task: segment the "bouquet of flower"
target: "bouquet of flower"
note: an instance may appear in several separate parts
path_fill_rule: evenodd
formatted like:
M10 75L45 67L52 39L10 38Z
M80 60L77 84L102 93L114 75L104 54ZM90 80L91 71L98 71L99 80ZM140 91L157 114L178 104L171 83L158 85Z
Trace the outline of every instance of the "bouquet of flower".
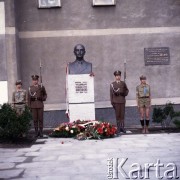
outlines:
M49 135L52 137L74 137L78 139L78 140L91 139L96 139L109 138L114 137L114 136L117 132L117 127L107 122L95 121L96 120L92 121L91 120L85 121L78 120L71 123L62 123L59 127L55 128L53 132Z
M80 131L79 127L75 124L73 123L62 123L61 125L54 129L54 131L49 135L52 137L73 137L77 135Z
M93 125L91 125L91 124L86 127L84 132L80 132L82 133L76 135L76 138L80 140L83 139L97 139L110 138L114 136L117 132L117 130L116 126L112 125L109 123L105 122L95 121Z

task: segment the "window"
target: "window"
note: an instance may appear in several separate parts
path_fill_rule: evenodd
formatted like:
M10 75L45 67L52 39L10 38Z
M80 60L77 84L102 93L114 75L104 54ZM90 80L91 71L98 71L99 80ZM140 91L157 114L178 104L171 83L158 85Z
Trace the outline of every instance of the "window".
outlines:
M37 6L40 8L50 8L57 7L61 7L61 0L38 0L39 5Z
M115 5L116 4L116 0L93 0L93 6L108 6Z

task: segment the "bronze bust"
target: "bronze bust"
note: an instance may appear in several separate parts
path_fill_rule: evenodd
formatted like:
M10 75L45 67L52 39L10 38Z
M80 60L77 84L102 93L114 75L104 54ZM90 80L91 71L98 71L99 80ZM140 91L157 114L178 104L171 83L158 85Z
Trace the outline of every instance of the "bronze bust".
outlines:
M70 63L69 64L69 74L91 74L92 72L92 63L90 63L84 60L84 56L86 52L85 49L85 47L81 44L77 44L74 48L74 53L76 57L76 60L74 62Z

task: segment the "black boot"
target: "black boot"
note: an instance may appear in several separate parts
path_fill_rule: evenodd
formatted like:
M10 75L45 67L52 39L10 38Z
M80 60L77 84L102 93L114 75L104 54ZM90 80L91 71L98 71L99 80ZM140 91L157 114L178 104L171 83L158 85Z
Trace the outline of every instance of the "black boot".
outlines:
M35 128L35 137L37 138L39 135L38 128Z
M124 127L124 123L121 123L121 129L120 127L121 131L121 132L126 133L126 131Z
M43 128L40 128L39 134L42 139L43 136Z
M140 121L142 128L142 133L145 133L144 122L144 120L140 120Z
M117 134L120 134L121 130L120 127L120 123L117 119Z

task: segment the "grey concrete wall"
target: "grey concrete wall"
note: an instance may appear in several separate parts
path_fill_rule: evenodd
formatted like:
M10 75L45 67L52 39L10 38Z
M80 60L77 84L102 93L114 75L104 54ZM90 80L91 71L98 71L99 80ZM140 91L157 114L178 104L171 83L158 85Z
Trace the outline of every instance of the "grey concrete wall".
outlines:
M15 0L15 6L12 1L7 0L6 24L8 28L15 26L15 34L18 34L17 30L19 31L20 43L17 47L18 40L14 36L9 37L8 44L12 46L13 53L9 59L10 64L9 69L10 73L11 83L17 78L21 77L24 83L26 89L30 83L30 76L35 73L39 74L39 61L42 60L43 68L43 80L48 93L48 97L47 104L54 104L65 103L65 69L67 62L74 61L73 48L77 43L81 43L85 45L87 53L85 59L93 63L93 70L95 74L95 102L102 102L109 101L109 85L114 79L113 72L118 69L123 70L123 65L125 58L127 61L127 82L130 92L127 98L129 100L135 100L135 88L139 82L139 75L144 74L148 77L148 81L152 87L152 98L163 98L180 97L179 89L180 85L178 78L180 75L180 57L179 53L180 37L180 5L179 0L125 0L117 1L117 6L105 7L92 7L92 0L62 0L62 8L50 9L38 9L37 0ZM144 66L144 48L149 47L169 47L171 60L170 65L162 66ZM20 51L19 58L17 48L18 46ZM160 27L160 30L154 29L156 27ZM105 31L111 29L113 30Z
M57 127L60 123L67 122L69 121L65 115L65 111L46 111L44 114L44 127L47 128L52 128ZM138 111L138 109L134 107L126 107L125 116L125 126L128 127L135 127L139 126L140 128L140 119ZM116 125L115 114L114 109L112 108L100 108L96 109L96 118L97 120L109 122L115 125ZM150 117L150 127L159 125L161 124L154 123L152 119L153 110L152 112L151 110ZM175 112L176 111L180 111L180 105L174 105ZM152 110L154 107L155 106L152 106ZM161 108L165 106L160 106ZM173 126L173 121L172 124Z
M3 44L5 56L4 54L4 61L6 65L6 72L3 74L6 74L6 80L8 80L8 97L10 102L11 102L12 92L15 88L15 84L16 80L21 78L20 60L19 55L19 49L18 39L19 37L17 36L18 32L16 24L16 12L15 14L16 9L15 5L14 0L0 0L0 1L5 3L5 34ZM2 70L1 74L3 72ZM1 68L3 67L2 65Z
M115 28L150 27L179 26L180 24L179 12L180 10L179 0L117 0L116 6L106 7L92 7L92 0L62 0L62 8L58 9L37 9L37 0L16 0L18 7L18 11L19 27L20 31L30 31L45 30L80 29L98 29Z
M131 100L135 99L135 89L139 82L139 77L142 73L146 75L152 88L152 98L175 97L180 97L180 84L178 80L180 76L180 56L179 52L180 38L180 34L149 34L147 35L141 34L139 35L121 35L82 37L45 38L29 39L21 39L21 61L23 78L26 88L30 82L30 75L34 73L39 73L39 60L42 59L43 67L43 75L44 83L47 88L48 95L48 99L47 103L61 103L65 102L65 68L67 63L74 60L73 48L76 43L83 43L86 47L86 54L85 59L93 63L93 70L95 74L95 101L109 101L109 84L114 80L113 73L115 70L119 69L123 71L124 61L126 58L127 62L127 84L130 90L127 99ZM144 47L161 47L163 46L170 48L171 61L169 65L144 66Z
M0 3L0 19L1 17L0 22L0 51L1 49L0 56L0 81L7 81L7 73L6 58L5 40L5 13L4 2L1 2L0 0L1 5Z
M7 81L7 72L6 61L6 57L5 42L5 35L0 35L0 47L1 51L0 56L0 81Z

